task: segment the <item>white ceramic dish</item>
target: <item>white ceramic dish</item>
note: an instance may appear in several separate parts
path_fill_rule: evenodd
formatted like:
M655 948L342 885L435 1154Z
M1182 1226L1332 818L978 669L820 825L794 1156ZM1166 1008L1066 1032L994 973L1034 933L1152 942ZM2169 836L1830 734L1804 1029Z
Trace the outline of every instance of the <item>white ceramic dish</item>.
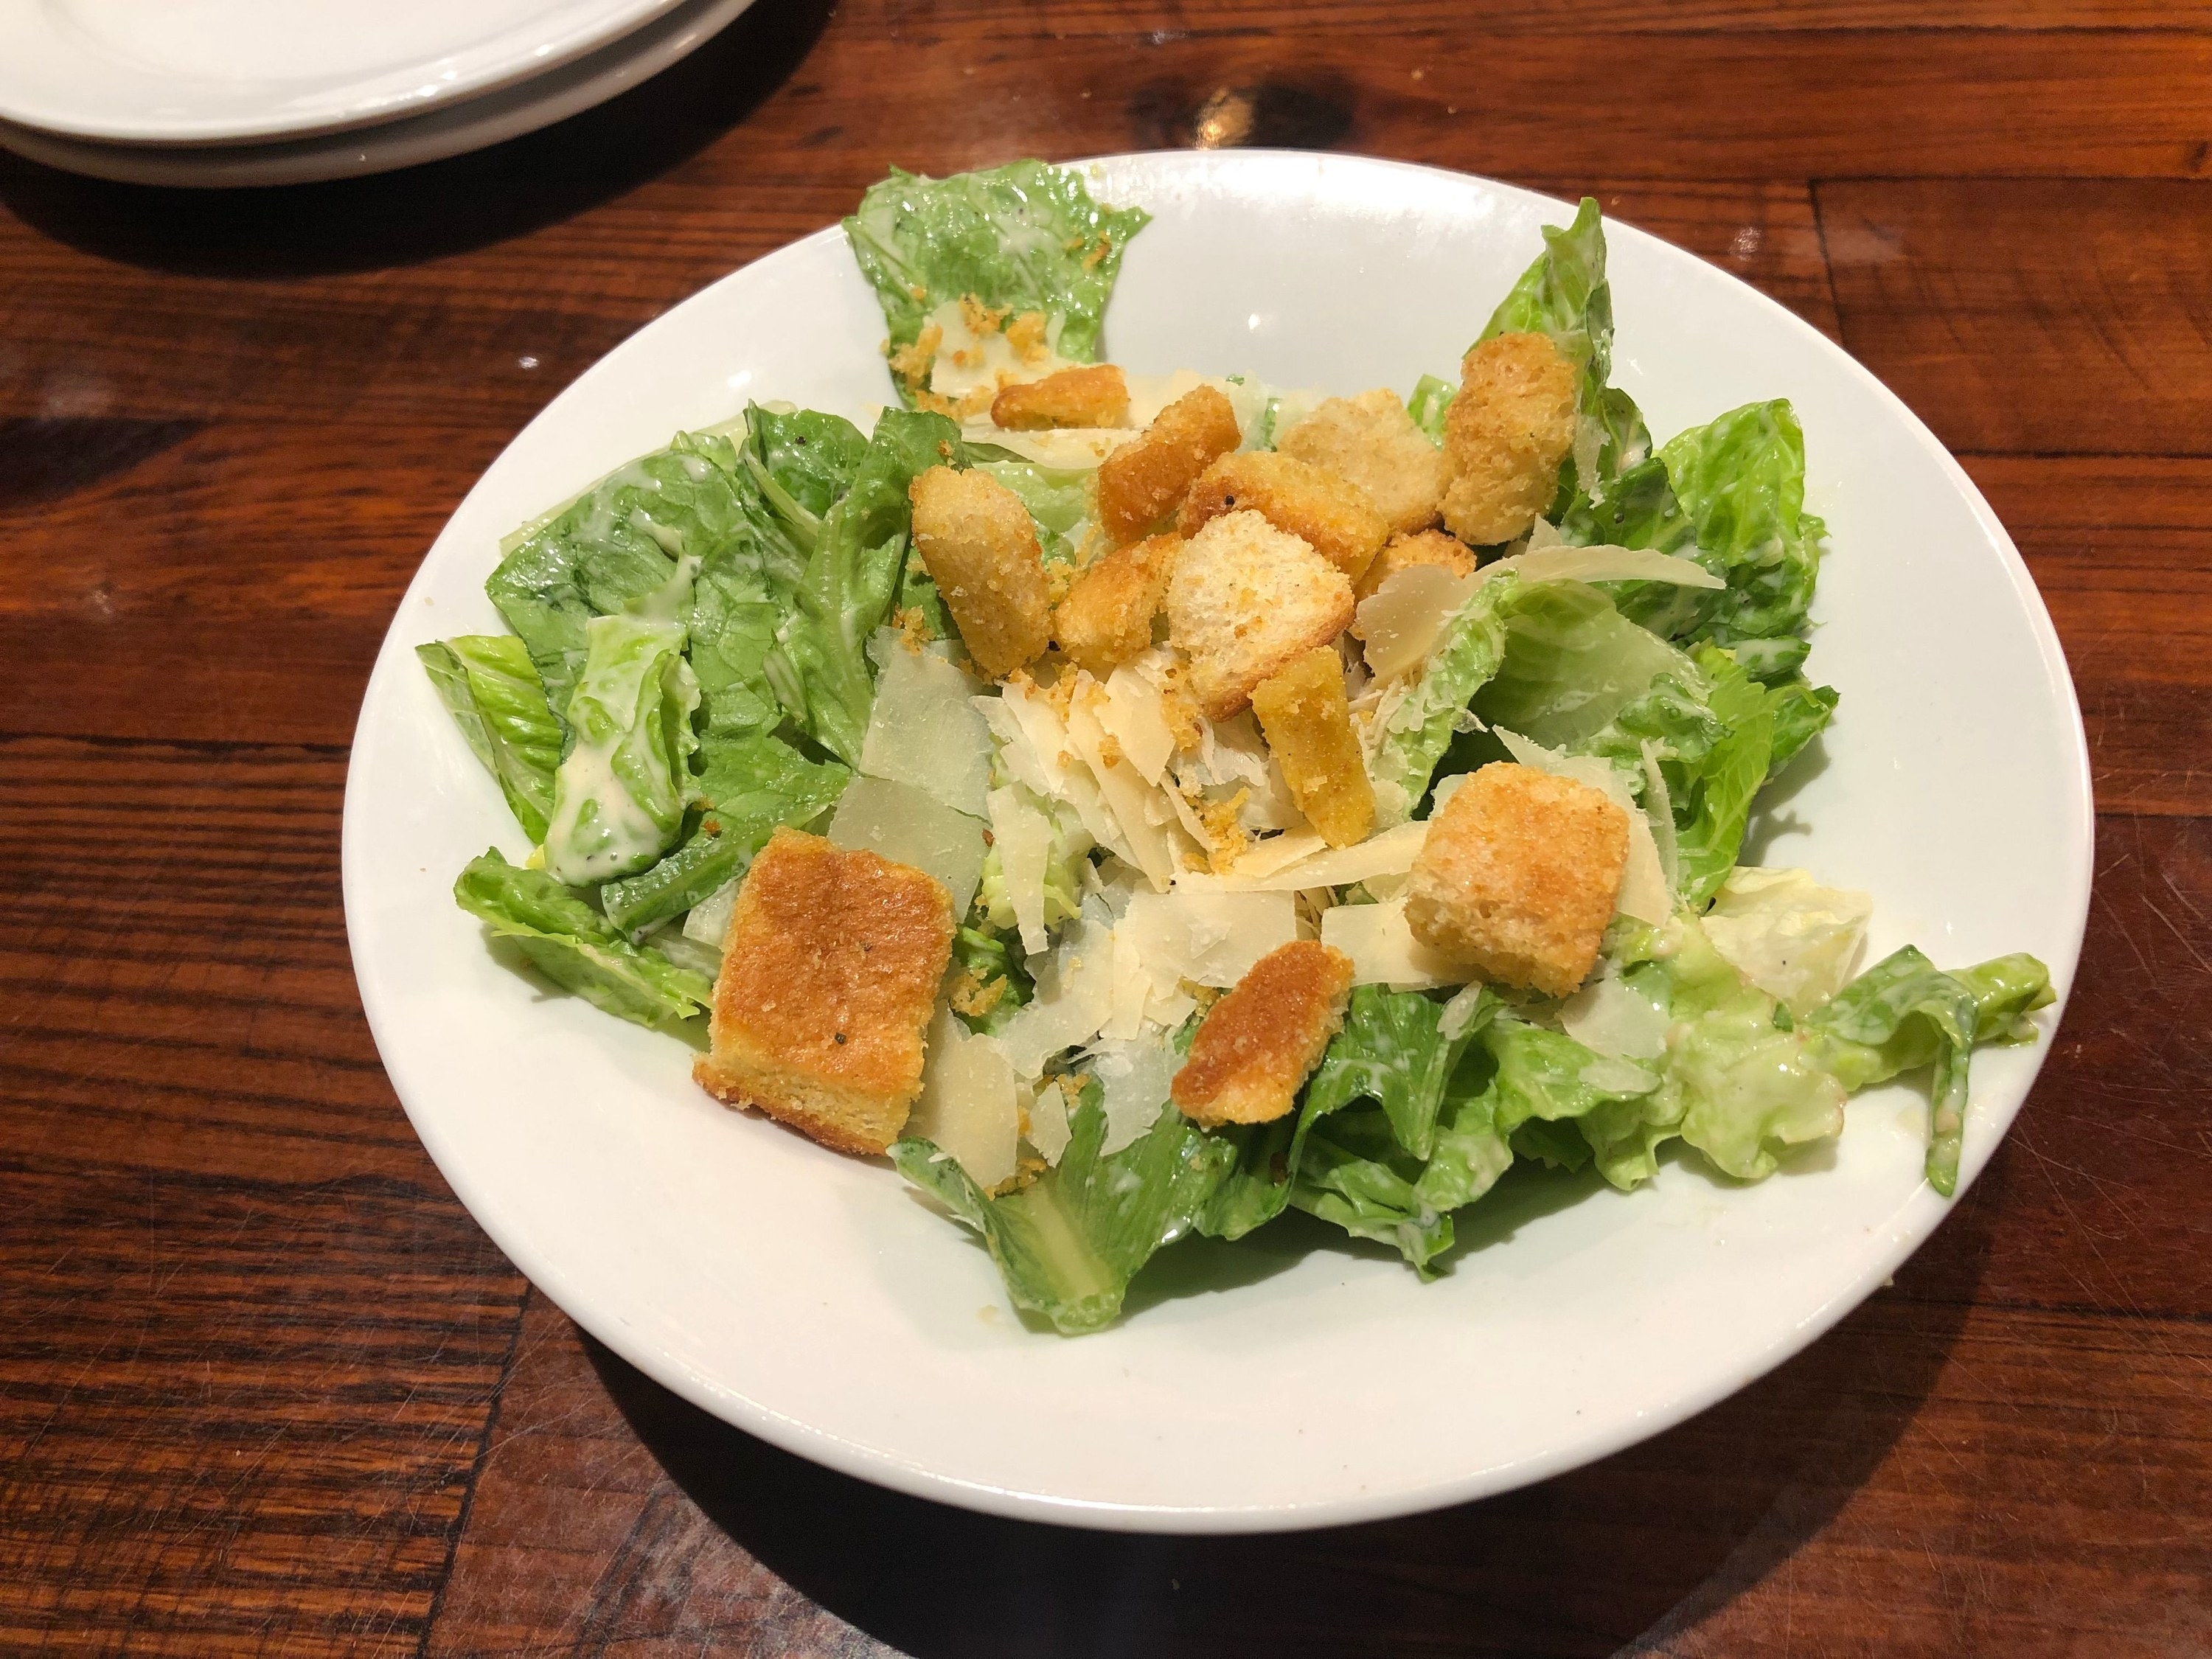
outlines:
M94 142L0 120L0 147L70 171L124 182L198 188L293 185L385 172L471 152L544 127L611 99L665 70L708 41L747 9L752 0L680 0L620 39L527 81L374 126L260 143L160 145Z
M367 693L348 783L344 867L348 918L364 1002L395 1085L440 1168L495 1240L567 1312L629 1360L697 1404L780 1445L854 1474L958 1504L1038 1519L1129 1529L1241 1530L1348 1522L1474 1498L1571 1468L1656 1432L1736 1389L1803 1346L1879 1285L1950 1210L1922 1182L1925 1096L1895 1085L1856 1098L1833 1153L1753 1188L1729 1187L1680 1162L1634 1195L1597 1190L1564 1206L1496 1197L1468 1212L1462 1235L1487 1240L1435 1284L1364 1250L1179 1244L1151 1271L1196 1294L1137 1295L1120 1326L1077 1340L1033 1333L1010 1314L986 1254L878 1164L841 1157L716 1105L689 1083L684 1046L544 993L493 960L448 886L487 842L520 857L522 840L416 665L415 643L501 626L480 589L503 532L623 460L761 397L861 413L886 397L880 317L834 229L736 272L643 330L561 395L492 466L447 526L404 600ZM1823 767L1807 765L1756 850L1878 897L1869 958L1912 939L1947 963L2030 949L2069 986L2087 913L2092 837L2087 752L2063 655L2024 566L1965 474L1896 398L1814 330L1731 277L1645 234L1612 227L1617 373L1663 434L1758 397L1791 395L1808 431L1813 502L1833 529L1812 670L1844 694ZM1108 322L1115 360L1353 391L1449 370L1565 205L1489 182L1407 166L1300 154L1194 153L1101 161L1095 189L1157 216L1133 246ZM2044 1047L1978 1054L1963 1177L1984 1165L2035 1075Z
M676 0L386 0L373 6L302 4L297 0L15 0L0 9L0 118L56 133L106 142L200 144L311 134L392 119L538 76L616 40L677 3Z

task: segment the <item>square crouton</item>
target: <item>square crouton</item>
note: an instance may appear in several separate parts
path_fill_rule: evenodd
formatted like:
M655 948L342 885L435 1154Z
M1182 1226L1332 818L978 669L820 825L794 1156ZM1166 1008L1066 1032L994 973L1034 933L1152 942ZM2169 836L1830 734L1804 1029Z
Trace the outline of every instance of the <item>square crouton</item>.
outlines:
M1187 538L1216 516L1243 509L1255 510L1277 528L1303 539L1356 583L1388 538L1389 527L1360 489L1335 475L1285 455L1266 452L1238 452L1217 460L1193 486L1181 512L1179 526Z
M1054 635L1062 650L1079 666L1101 678L1152 645L1152 622L1161 605L1182 542L1177 535L1155 536L1113 550L1082 571L1054 612Z
M1049 642L1049 592L1035 526L1021 500L988 473L937 466L917 476L910 487L915 544L975 662L988 677L997 681L1041 654Z
M1237 449L1243 440L1231 403L1217 387L1202 385L1166 406L1142 434L1113 451L1100 465L1097 477L1098 520L1114 541L1123 542L1139 537L1178 507L1194 483L1217 459Z
M778 830L747 872L731 917L711 1019L711 1052L695 1061L695 1079L729 1104L751 1105L837 1150L877 1155L896 1139L923 1082L924 1037L948 962L955 924L950 898L942 883L920 870L785 828Z
M1248 705L1253 689L1306 651L1332 642L1351 622L1355 609L1352 585L1340 571L1302 540L1273 526L1255 511L1239 511L1210 520L1183 547L1176 562L1165 599L1170 641L1188 661L1190 688L1208 719L1229 720Z
M1447 527L1461 540L1479 545L1507 542L1525 533L1556 495L1559 468L1571 448L1575 432L1577 376L1574 368L1545 334L1506 334L1477 343L1463 359L1462 387L1447 410L1444 451L1451 470L1441 510Z
M1516 763L1497 763L1474 771L1436 814L1415 860L1407 890L1406 919L1415 939L1494 981L1565 997L1578 988L1591 969L1614 907L1627 857L1629 827L1626 811L1597 789Z
M1437 521L1449 470L1443 453L1416 425L1395 391L1376 388L1350 399L1330 398L1290 428L1277 442L1279 453L1341 477L1362 490L1392 532L1402 534L1420 531Z
M1364 839L1373 826L1376 805L1361 747L1352 726L1341 659L1334 646L1321 646L1304 653L1253 690L1251 703L1270 749L1300 810L1331 847L1345 847Z
M1289 1114L1297 1093L1342 1024L1356 969L1348 955L1314 940L1297 940L1263 955L1208 1012L1195 1035L1186 1062L1170 1082L1170 1098L1187 1117L1204 1127L1270 1121Z
M1455 538L1438 531L1432 530L1394 537L1378 554L1358 584L1355 595L1361 602L1372 595L1389 579L1402 570L1421 565L1437 566L1459 576L1473 575L1479 566L1472 551Z
M1066 428L1112 428L1124 426L1129 416L1128 391L1122 369L1111 364L1066 368L1035 381L1009 385L999 391L989 411L994 424L1006 430L1035 430Z

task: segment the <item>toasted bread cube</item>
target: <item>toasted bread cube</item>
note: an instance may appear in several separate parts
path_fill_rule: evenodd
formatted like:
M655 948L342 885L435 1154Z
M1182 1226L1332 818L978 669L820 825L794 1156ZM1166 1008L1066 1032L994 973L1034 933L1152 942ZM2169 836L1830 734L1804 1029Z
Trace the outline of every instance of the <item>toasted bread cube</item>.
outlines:
M1062 650L1079 665L1101 678L1150 647L1153 619L1164 601L1170 575L1183 544L1180 537L1167 533L1115 550L1082 571L1054 612L1054 635Z
M1319 646L1297 658L1253 690L1252 706L1269 747L1300 810L1331 847L1346 847L1364 839L1373 826L1375 802L1360 744L1351 723L1342 661L1334 646Z
M1352 398L1328 398L1279 438L1279 452L1342 477L1362 490L1393 532L1408 534L1437 522L1449 469L1442 451L1419 430L1395 391L1376 388Z
M1437 813L1414 862L1407 890L1406 915L1411 933L1422 943L1494 981L1562 997L1577 990L1590 970L1612 916L1627 857L1629 826L1625 810L1589 786L1514 763L1496 763L1475 771Z
M1275 528L1256 512L1239 511L1208 521L1183 547L1176 562L1166 599L1170 641L1188 659L1190 687L1206 716L1216 721L1229 719L1248 706L1253 689L1305 652L1334 641L1352 618L1354 602L1351 583L1341 572L1301 539Z
M878 1155L896 1139L923 1083L924 1037L950 957L955 921L945 885L921 871L784 828L778 830L749 869L732 913L711 1019L711 1051L694 1062L695 1079L726 1103L752 1106L837 1150Z
M1203 1127L1267 1122L1289 1114L1299 1090L1341 1026L1354 975L1354 963L1345 953L1314 940L1297 940L1279 946L1261 957L1207 1012L1192 1043L1187 1060L1170 1082L1170 1098L1187 1117Z
M1129 405L1127 386L1122 369L1111 364L1063 369L1036 381L1008 385L999 391L989 410L994 424L1006 430L1034 430L1063 428L1121 427L1128 421Z
M1342 478L1289 456L1267 452L1238 452L1214 462L1192 488L1180 514L1180 528L1188 538L1208 521L1224 514L1243 509L1255 510L1277 528L1303 539L1356 583L1388 538L1388 526L1360 489Z
M1020 499L986 472L937 466L917 476L910 487L915 544L958 629L962 641L982 672L996 681L1042 654L1049 641L1049 590L1034 525Z
M1545 335L1508 334L1477 343L1464 357L1462 386L1447 410L1444 451L1451 471L1443 504L1444 524L1461 540L1479 545L1506 542L1525 533L1556 494L1559 471L1574 441L1577 375L1573 366Z
M1438 531L1430 530L1410 535L1397 535L1386 544L1358 584L1355 595L1361 602L1372 595L1386 580L1401 571L1420 565L1433 565L1461 576L1474 574L1479 566L1472 550L1455 538Z
M1243 439L1229 400L1216 386L1200 386L1164 408L1145 432L1112 452L1100 465L1097 477L1099 522L1115 542L1127 541L1140 536L1180 505L1194 483L1218 458L1237 449Z

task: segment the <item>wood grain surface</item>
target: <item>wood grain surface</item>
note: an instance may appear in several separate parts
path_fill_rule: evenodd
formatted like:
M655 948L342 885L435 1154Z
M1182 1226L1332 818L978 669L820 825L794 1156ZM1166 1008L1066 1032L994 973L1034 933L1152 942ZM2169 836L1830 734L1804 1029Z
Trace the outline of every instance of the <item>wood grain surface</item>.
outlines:
M645 88L500 149L377 179L216 196L98 184L0 156L0 1652L879 1656L884 1655L2212 1656L2212 12L2133 0L1684 0L1684 4L1459 0L762 0L726 34ZM889 162L929 169L1206 140L1356 149L1579 192L1737 272L1845 343L1957 450L2023 550L2066 644L2092 742L2101 817L2094 905L2076 998L2015 1132L1948 1224L1888 1287L1782 1370L1684 1426L1585 1471L1445 1515L1329 1533L1212 1540L1105 1537L986 1520L880 1492L789 1458L685 1407L582 1336L477 1231L416 1145L379 1065L351 982L338 892L338 808L359 694L400 589L470 483L544 401L637 326L714 277L836 217Z

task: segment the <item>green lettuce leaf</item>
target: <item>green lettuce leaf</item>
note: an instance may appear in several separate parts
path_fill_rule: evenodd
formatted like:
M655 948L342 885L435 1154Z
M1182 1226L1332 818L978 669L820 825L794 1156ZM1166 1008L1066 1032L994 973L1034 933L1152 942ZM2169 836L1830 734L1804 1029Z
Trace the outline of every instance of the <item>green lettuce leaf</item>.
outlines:
M1619 614L1603 591L1576 580L1524 583L1504 614L1506 641L1495 673L1476 693L1471 707L1485 722L1524 735L1548 747L1574 750L1602 734L1617 716L1643 697L1662 675L1683 687L1699 688L1702 678L1688 657Z
M1017 1306L1042 1316L1065 1334L1100 1329L1119 1315L1130 1280L1158 1249L1194 1230L1236 1164L1238 1148L1230 1141L1210 1139L1170 1106L1144 1135L1109 1157L1100 1155L1107 1125L1093 1086L1071 1116L1071 1137L1059 1163L1028 1186L995 1199L983 1193L957 1162L925 1139L902 1139L890 1152L900 1171L982 1235Z
M1407 402L1407 411L1416 425L1433 444L1442 447L1447 410L1456 392L1456 385L1431 374L1422 375Z
M520 638L511 635L464 636L416 647L416 653L471 749L494 776L520 824L533 843L544 841L553 804L555 773L561 759L562 732L548 703L539 677Z
M1387 828L1413 817L1427 792L1435 769L1446 753L1471 699L1498 670L1507 643L1507 617L1522 586L1516 577L1498 577L1480 585L1449 623L1415 684L1385 720L1382 737L1369 764L1376 794L1377 828Z
M997 479L1023 501L1037 529L1042 553L1048 563L1071 563L1074 560L1076 542L1091 514L1090 496L1094 474L1088 471L1051 469L1023 460L981 460L975 467Z
M746 410L748 460L756 467L755 480L781 496L785 515L806 514L817 527L831 506L849 489L868 447L868 438L849 422L836 415L809 410L772 410L756 404Z
M911 525L910 483L921 471L960 459L958 428L939 415L888 410L883 413L847 492L823 518L818 539L796 591L796 605L778 621L776 645L765 659L768 679L790 716L842 762L856 767L873 696L873 672L866 654L866 642L890 614L905 564Z
M462 908L486 922L495 935L510 939L547 977L609 1012L647 1026L660 1026L689 1018L710 1005L713 986L706 977L675 965L657 951L629 944L608 921L545 872L508 865L495 849L471 862L456 882L454 896Z
M1092 198L1077 172L1029 160L937 180L896 169L869 190L843 226L862 273L878 294L893 349L913 343L933 309L969 295L988 307L1043 313L1049 339L1060 355L1081 362L1097 360L1103 317L1127 242L1150 219L1142 210L1103 207Z
M2023 1040L2033 1035L2024 1017L2054 1000L2047 970L2035 957L2020 953L1951 974L1940 970L1917 949L1907 945L1868 970L1806 1020L1814 1058L1852 1092L1922 1065L1932 1065L1931 1133L1925 1173L1932 1187L1947 1197L1955 1191L1967 1100L1972 1048L1978 1042Z
M787 742L763 732L719 734L710 731L701 741L702 770L693 777L693 799L701 810L690 836L667 856L637 875L602 886L599 901L609 921L627 934L691 908L748 868L753 856L780 826L805 827L833 806L852 775L836 762L811 762Z
M567 710L575 740L557 770L544 845L546 868L567 885L588 885L631 874L653 863L677 839L692 793L690 757L698 744L691 717L700 701L697 683L682 653L687 635L682 624L621 613L590 618L586 629L587 653Z

